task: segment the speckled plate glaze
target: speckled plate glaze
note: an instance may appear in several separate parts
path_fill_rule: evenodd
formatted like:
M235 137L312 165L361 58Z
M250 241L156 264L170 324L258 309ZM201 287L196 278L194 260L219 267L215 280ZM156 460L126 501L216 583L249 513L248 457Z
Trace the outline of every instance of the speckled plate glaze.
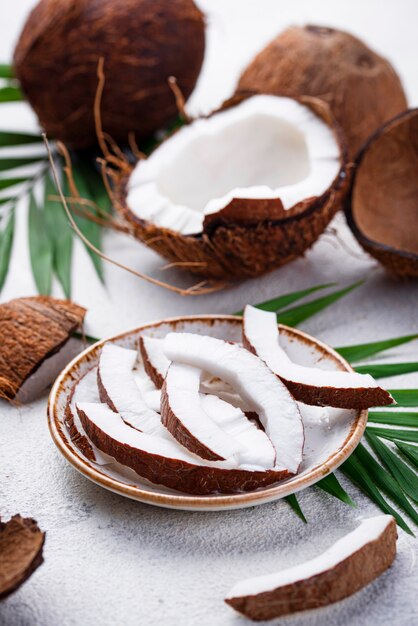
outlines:
M65 424L65 408L75 386L85 373L97 364L101 348L105 342L111 342L122 346L137 349L139 335L162 337L173 331L205 334L231 341L241 341L242 319L232 316L218 316L208 315L173 318L146 325L97 343L82 352L65 368L55 382L50 394L48 406L48 418L51 435L60 452L75 468L92 481L116 493L143 502L164 507L186 510L211 510L216 511L248 507L273 501L294 493L315 483L338 467L353 451L363 435L367 420L367 411L359 411L301 406L305 429L305 445L304 458L300 473L291 479L248 493L239 493L231 495L196 496L180 493L158 485L153 485L110 457L101 453L97 454L97 462L89 461L73 443ZM314 365L326 370L339 370L352 371L347 362L331 348L301 331L280 325L282 345L294 362L310 366Z

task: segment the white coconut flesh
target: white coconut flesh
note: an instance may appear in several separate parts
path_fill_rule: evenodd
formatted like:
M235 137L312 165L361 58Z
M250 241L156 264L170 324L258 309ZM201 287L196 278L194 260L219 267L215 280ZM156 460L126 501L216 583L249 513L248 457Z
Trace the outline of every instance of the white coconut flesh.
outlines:
M162 427L158 413L150 408L145 401L140 389L137 384L133 369L137 360L137 351L120 347L109 343L104 345L100 355L98 372L102 386L108 399L113 407L129 425L146 433L160 432Z
M191 451L199 454L205 458L211 458L198 451L196 444L203 447L211 454L217 456L221 460L228 460L237 467L249 464L261 469L268 469L274 467L275 451L267 436L263 432L260 437L254 424L252 429L251 424L243 413L220 399L199 394L201 373L200 369L187 365L172 363L168 370L163 389L163 393L162 414L164 422L174 436ZM179 437L185 430L188 435L186 440ZM174 427L169 427L168 423L174 424L170 416L176 417ZM168 408L168 422L164 420ZM244 432L244 437L238 436ZM181 425L180 432L177 424Z
M280 199L285 209L289 209L305 199L320 196L329 189L339 172L341 164L340 148L331 128L306 106L288 98L268 95L256 95L227 110L194 122L182 128L158 147L147 160L141 160L134 169L128 183L127 206L140 218L187 235L202 232L204 216L222 211L234 198L253 199Z
M169 333L164 340L164 352L169 360L193 366L220 378L230 384L248 404L250 410L256 412L276 452L276 465L284 468L293 473L297 473L302 457L304 434L301 416L295 400L281 381L265 364L262 360L237 344L232 344L212 337L196 335L189 333Z
M331 387L337 389L355 389L378 388L378 384L370 375L351 372L335 371L324 370L317 367L308 367L294 364L280 345L279 331L275 313L264 311L247 304L244 311L243 330L244 336L255 352L268 366L271 370L281 378L305 385L317 387Z
M158 338L144 336L140 338L142 343L141 351L144 357L148 362L151 367L161 379L165 379L170 362L165 356L162 345L162 339Z
M382 534L395 519L389 515L380 515L365 520L353 531L343 537L321 555L311 560L273 574L250 578L239 582L230 590L226 599L230 599L249 596L253 596L275 590L326 573L334 568L340 563L372 542L377 541Z

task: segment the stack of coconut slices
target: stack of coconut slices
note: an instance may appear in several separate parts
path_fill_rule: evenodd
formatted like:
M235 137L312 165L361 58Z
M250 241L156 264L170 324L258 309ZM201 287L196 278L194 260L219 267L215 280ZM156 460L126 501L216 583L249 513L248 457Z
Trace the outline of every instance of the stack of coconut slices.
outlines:
M247 306L244 315L242 344L233 343L209 336L173 331L164 338L141 336L139 342L142 367L137 366L138 352L109 343L103 345L97 367L89 371L77 384L67 407L66 422L73 440L87 457L94 461L99 451L109 455L147 480L180 491L199 495L250 491L290 477L298 473L303 458L304 429L300 403L313 405L357 409L393 403L392 397L369 376L348 372L332 372L294 364L281 347L275 314Z

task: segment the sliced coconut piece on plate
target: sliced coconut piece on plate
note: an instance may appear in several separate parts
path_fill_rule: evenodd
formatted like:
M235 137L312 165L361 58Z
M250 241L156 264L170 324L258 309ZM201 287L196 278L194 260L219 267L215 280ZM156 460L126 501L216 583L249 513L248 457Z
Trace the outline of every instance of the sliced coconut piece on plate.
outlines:
M161 430L160 416L146 404L140 389L136 382L133 369L137 360L137 352L108 343L103 346L100 356L97 377L99 392L101 401L109 405L112 410L120 414L123 420L133 427L148 433L157 432Z
M342 538L319 557L273 574L243 580L233 587L225 600L230 606L250 619L258 621L276 618L284 615L331 604L351 595L374 580L390 566L395 558L397 533L395 519L389 515L380 515L363 521L355 530Z
M322 406L357 409L365 409L372 406L381 406L391 404L395 401L388 392L379 386L372 376L350 372L343 372L323 370L319 368L303 366L293 363L280 345L276 314L247 305L244 312L243 325L243 337L244 345L252 352L261 358L274 373L278 375L296 399L307 404Z
M200 387L201 369L173 362L168 369L162 390L161 412L162 422L178 442L192 452L205 459L216 461L229 459L235 466L239 465L239 454L245 447L220 428L211 418L203 408L199 391Z
M237 391L248 404L250 409L257 414L276 451L276 464L287 469L293 474L297 473L302 459L304 436L303 426L300 412L294 399L278 377L271 372L264 362L241 346L208 336L204 336L187 333L169 333L164 340L164 350L167 358L173 361L199 368L226 381Z
M199 495L206 495L216 493L234 493L242 491L251 491L274 483L290 476L289 471L276 469L263 471L253 471L242 468L234 468L226 461L213 462L204 460L186 450L173 439L165 439L157 435L149 435L131 427L116 413L109 408L107 404L87 403L79 403L77 409L81 422L89 438L94 445L120 463L132 469L142 477L152 482L183 492Z
M141 336L139 339L139 348L143 360L144 368L149 377L157 388L161 388L163 384L170 362L166 357L163 350L163 340L159 338Z

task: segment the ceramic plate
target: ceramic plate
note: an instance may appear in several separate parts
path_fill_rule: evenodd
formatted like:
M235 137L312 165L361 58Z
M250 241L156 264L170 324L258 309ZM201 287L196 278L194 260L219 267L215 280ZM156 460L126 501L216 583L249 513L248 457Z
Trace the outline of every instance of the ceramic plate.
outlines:
M95 449L97 462L90 461L73 443L65 422L65 409L76 384L86 372L97 365L101 349L105 341L137 349L139 335L162 337L173 331L204 334L231 341L241 341L242 319L232 316L207 316L174 318L143 326L100 342L88 348L75 358L63 371L54 384L49 397L48 412L49 427L53 440L62 454L75 468L92 481L114 492L139 501L164 507L188 510L224 510L248 507L273 501L294 493L315 483L338 467L353 451L363 435L367 420L367 411L362 411L300 406L305 428L304 460L298 475L282 482L248 493L206 496L196 496L180 493L158 485L153 485L110 457ZM280 325L282 345L293 361L302 365L316 366L326 370L352 371L347 362L331 348L301 331Z

